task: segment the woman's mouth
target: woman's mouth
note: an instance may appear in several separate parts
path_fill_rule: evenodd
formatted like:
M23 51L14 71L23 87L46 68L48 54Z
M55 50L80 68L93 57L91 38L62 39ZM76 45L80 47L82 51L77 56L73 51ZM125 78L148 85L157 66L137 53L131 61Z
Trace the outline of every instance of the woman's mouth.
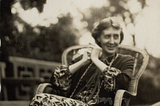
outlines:
M110 50L112 50L116 47L114 46L108 46L106 47Z

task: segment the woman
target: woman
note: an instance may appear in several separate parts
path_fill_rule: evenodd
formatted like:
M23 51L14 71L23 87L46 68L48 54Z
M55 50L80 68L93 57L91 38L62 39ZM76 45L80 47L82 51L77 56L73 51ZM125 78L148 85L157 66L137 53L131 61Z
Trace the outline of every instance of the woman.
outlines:
M86 106L112 106L114 102L114 100L115 92L119 89L127 89L128 86L131 79L131 75L133 68L133 58L130 56L126 55L122 55L117 53L118 45L122 42L123 38L123 33L121 28L117 21L115 17L112 17L104 19L97 25L98 26L94 29L93 30L92 35L99 47L91 45L89 50L84 53L81 59L77 58L73 64L69 66L61 66L56 68L51 78L51 84L53 85L54 91L54 95L48 94L39 94L35 96L30 104L30 105L37 104L48 104L46 105L53 104L59 106L61 103L61 105ZM60 95L61 96L56 96L56 95Z

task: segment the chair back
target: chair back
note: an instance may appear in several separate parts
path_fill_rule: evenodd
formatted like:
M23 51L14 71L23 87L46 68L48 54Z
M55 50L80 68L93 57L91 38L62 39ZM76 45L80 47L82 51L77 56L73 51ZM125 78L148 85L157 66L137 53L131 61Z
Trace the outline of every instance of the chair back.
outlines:
M148 54L143 50L133 46L124 45L120 45L118 48L118 52L119 54L130 55L134 58L134 64L133 71L130 84L129 83L128 93L129 91L132 95L136 96L137 95L137 91L139 79L143 73L148 63L148 58L149 60ZM72 46L68 48L63 52L62 57L62 64L66 65L70 65L70 64L73 60L76 55L78 56L83 55L79 53L80 49L82 51L86 49L87 49L88 45L74 45L76 46Z

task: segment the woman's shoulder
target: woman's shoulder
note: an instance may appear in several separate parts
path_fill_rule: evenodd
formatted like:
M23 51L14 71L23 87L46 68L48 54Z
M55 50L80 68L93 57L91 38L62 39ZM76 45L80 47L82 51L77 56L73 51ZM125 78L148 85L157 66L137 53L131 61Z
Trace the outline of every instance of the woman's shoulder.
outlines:
M133 68L134 60L134 58L130 55L118 54L118 56L114 64L115 68L117 66L118 69L123 70L127 68Z
M118 57L122 59L134 59L134 57L130 55L126 54L118 54Z
M130 55L124 54L118 54L117 62L118 61L122 63L131 62L135 61L134 60L134 57Z

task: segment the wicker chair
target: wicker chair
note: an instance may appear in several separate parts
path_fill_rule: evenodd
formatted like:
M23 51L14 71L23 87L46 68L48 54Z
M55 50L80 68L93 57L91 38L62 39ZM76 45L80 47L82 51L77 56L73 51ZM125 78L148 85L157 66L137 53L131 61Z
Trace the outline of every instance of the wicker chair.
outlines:
M130 82L128 90L124 90L122 89L118 90L115 96L114 106L129 106L129 104L131 97L133 97L137 95L137 91L138 85L139 80L145 69L148 63L148 58L149 60L148 54L144 51L138 48L132 46L120 45L118 51L119 54L123 54L130 55L134 57L134 67L132 75L131 82ZM80 49L82 50L88 47L86 46L88 45L75 45L77 46L72 46L68 48L63 52L62 57L62 64L67 65L71 62L73 58ZM36 93L40 93L45 92L46 88L50 87L50 89L52 85L48 83L43 83L38 86L37 91Z

